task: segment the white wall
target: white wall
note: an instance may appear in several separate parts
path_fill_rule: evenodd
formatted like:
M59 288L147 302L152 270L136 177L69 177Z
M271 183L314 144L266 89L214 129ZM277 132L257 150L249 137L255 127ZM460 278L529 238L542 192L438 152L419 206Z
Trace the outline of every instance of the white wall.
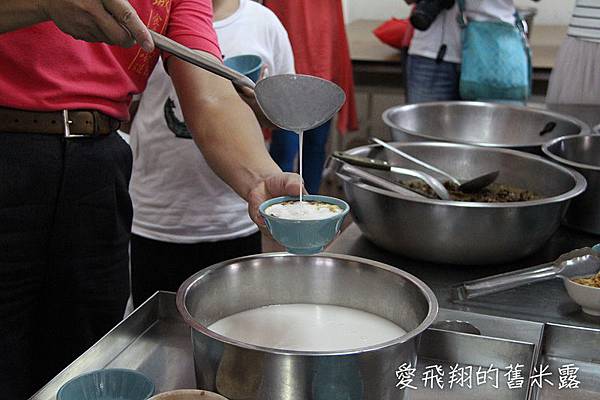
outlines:
M342 0L347 22L351 22L357 19L379 19L383 20L388 19L393 16L399 18L403 18L408 15L409 9L404 0ZM534 7L539 9L534 21L535 24L554 25L567 25L575 0L540 0L538 3L530 0L515 0L516 5L522 7Z

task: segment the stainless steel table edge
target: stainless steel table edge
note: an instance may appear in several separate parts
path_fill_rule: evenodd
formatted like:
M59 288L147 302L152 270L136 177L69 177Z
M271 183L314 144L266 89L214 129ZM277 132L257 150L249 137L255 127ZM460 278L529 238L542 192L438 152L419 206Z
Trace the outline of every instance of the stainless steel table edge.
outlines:
M146 351L147 347L143 347L144 338L153 342L154 350L144 354L148 359L148 363L164 360L163 348L176 349L176 358L187 358L170 371L163 370L152 377L157 387L157 392L181 388L194 387L195 381L192 360L192 349L189 329L180 317L175 304L175 293L159 291L122 321L35 394L30 400L54 400L58 389L71 378L92 370L115 366L115 360L119 360L116 366L141 370L144 374L149 366L139 362L137 354L127 355L135 345L137 352ZM426 332L432 344L445 335L447 343L461 343L472 347L472 343L481 342L489 344L500 344L502 350L515 348L518 354L530 354L531 366L536 365L543 359L545 346L554 339L540 336L538 343L482 335L480 336L431 328ZM544 324L544 332L554 332L562 336L579 333L579 338L592 338L595 345L600 336L600 329L582 328L556 324ZM448 349L432 354L420 350L420 357L430 360L427 355L437 359L450 357L457 349ZM468 317L470 313L443 309L442 315L452 317ZM474 348L472 354L459 354L456 358L472 363L478 350ZM476 315L480 318L489 318L491 323L508 322L510 318ZM168 375L185 375L166 383L158 380L169 379ZM568 349L560 349L560 355L570 356ZM543 399L544 397L534 397L528 392L526 399ZM597 364L600 371L600 359L592 359ZM493 356L493 350L486 349L487 354ZM174 344L173 332L178 333ZM524 371L524 375L530 376L531 371ZM506 353L499 352L500 357L506 357ZM444 399L443 392L439 392L439 398ZM527 347L531 347L531 352L527 352ZM595 393L600 394L600 386Z
M131 345L135 340L146 332L157 322L158 318L180 319L175 304L175 293L159 291L152 296L113 328L87 350L64 369L30 398L30 400L47 399L55 399L56 393L61 386L69 380L79 375L93 370L106 368L110 363Z

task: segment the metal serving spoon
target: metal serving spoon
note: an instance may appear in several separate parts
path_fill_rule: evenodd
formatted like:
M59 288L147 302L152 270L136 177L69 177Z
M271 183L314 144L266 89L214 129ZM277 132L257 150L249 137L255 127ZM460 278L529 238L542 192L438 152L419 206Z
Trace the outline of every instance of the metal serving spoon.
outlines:
M192 64L216 74L229 80L238 87L246 87L254 90L258 103L266 117L274 124L280 128L297 132L313 129L328 121L339 111L345 100L345 94L341 88L328 80L306 75L289 74L272 76L262 79L256 84L246 76L199 52L182 45L154 31L149 30L156 47Z
M481 175L472 179L462 182L445 171L406 153L377 138L372 138L373 141L378 144L400 156L426 168L439 174L449 179L453 183L457 185L459 190L465 193L477 192L492 184L499 177L499 171L495 171Z
M332 157L339 159L349 164L362 167L387 171L403 175L413 176L422 180L433 190L440 199L445 200L450 200L450 196L448 191L440 181L429 175L423 172L394 166L385 161L373 159L366 157L351 155L338 151L333 153Z

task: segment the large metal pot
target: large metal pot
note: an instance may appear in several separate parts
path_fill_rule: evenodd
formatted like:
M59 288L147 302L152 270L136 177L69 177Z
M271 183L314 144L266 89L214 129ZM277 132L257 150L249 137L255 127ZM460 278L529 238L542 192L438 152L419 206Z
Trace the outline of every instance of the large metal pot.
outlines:
M497 170L501 171L497 182L532 191L544 197L538 200L514 203L488 203L445 201L426 198L415 198L378 188L338 173L344 181L343 186L354 220L367 238L376 244L392 252L413 258L439 263L475 265L485 265L512 261L533 253L541 247L558 228L570 199L583 192L586 186L585 179L578 173L558 165L541 157L518 151L438 142L423 142L419 143L395 143L391 144L462 179ZM386 159L393 164L416 169L420 167L387 151L383 154L380 147L364 146L349 150L350 154Z
M395 372L402 363L415 365L417 348L421 333L434 321L438 310L438 303L433 293L424 283L404 271L374 261L350 256L325 254L310 256L301 256L286 254L264 254L226 261L199 272L183 283L177 294L177 306L184 319L192 328L195 367L198 387L217 392L230 399L273 400L362 400L379 400L404 399L404 392L396 389L397 379ZM285 351L242 343L214 333L206 327L227 316L246 310L268 305L293 303L329 304L349 307L373 313L394 322L408 332L405 336L379 345L346 351L322 352Z
M576 135L556 139L544 145L541 149L548 157L561 164L574 169L583 175L587 181L587 188L582 195L573 200L565 216L565 224L572 227L591 233L600 235L600 135Z
M542 143L557 137L574 134L586 134L590 132L590 126L577 119L551 111L511 105L480 102L448 101L397 106L387 109L381 117L390 130L394 141L406 142L411 141L442 141L492 147L510 148L539 154ZM556 124L550 132L540 135L541 130L552 127L551 123Z

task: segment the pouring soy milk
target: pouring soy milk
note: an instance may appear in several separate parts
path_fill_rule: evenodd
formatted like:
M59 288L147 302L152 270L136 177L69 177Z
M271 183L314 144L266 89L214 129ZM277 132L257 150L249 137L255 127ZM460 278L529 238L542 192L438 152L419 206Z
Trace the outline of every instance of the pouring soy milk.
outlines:
M339 86L327 80L307 75L291 74L283 74L270 77L260 81L256 85L256 92L257 100L265 116L278 127L295 132L299 135L299 171L301 181L303 170L303 140L304 132L316 128L329 120L339 111L345 100L345 94ZM304 209L302 189L299 194L300 209Z

